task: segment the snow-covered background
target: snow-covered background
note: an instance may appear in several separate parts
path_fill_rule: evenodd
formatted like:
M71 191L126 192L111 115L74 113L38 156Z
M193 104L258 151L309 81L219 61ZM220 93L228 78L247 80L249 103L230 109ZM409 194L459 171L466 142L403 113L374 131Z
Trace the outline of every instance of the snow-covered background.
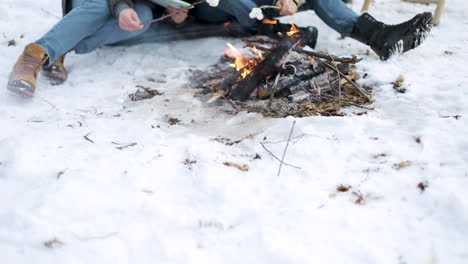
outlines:
M303 135L298 142L289 146L285 161L301 169L284 166L280 177L276 176L279 164L259 144L264 141L274 142L286 140L294 119L268 119L256 114L243 113L231 116L194 98L187 86L188 68L202 69L216 62L225 48L225 39L216 38L165 44L148 44L130 47L103 48L86 55L69 55L65 63L70 71L69 80L63 85L52 87L44 77L39 78L37 96L32 99L19 98L0 88L0 263L279 263L424 263L468 263L468 106L468 3L464 0L449 0L439 25L420 48L382 63L375 55L366 55L367 47L351 39L338 40L339 36L320 21L312 11L284 19L303 25L316 25L320 32L318 48L339 55L357 54L365 58L358 66L358 71L369 74L361 83L374 87L375 110L360 116L351 114L363 109L349 109L347 117L314 117L297 119L293 137ZM0 11L0 85L6 85L9 72L25 45L37 39L59 20L60 0L2 0ZM375 17L390 24L407 20L417 13L434 10L434 6L407 3L399 0L376 0L369 10ZM151 86L165 93L150 100L131 102L127 96L136 90L135 85ZM253 133L257 135L231 147L212 140L218 136L238 140ZM402 73L405 77L406 94L395 93L391 83ZM277 156L281 156L285 142L265 145ZM223 162L233 162L251 167L248 172L225 166ZM55 238L64 243L48 249L43 243ZM341 184L353 186L349 192L337 193L336 187ZM413 165L398 170L394 164L409 160ZM365 204L356 204L357 197L351 192L362 193ZM363 0L354 0L353 10L359 11ZM167 118L179 118L181 123L171 126ZM120 150L115 143L137 145ZM417 186L420 182L429 185L423 193ZM13 38L17 46L6 45ZM151 82L150 78L167 83Z

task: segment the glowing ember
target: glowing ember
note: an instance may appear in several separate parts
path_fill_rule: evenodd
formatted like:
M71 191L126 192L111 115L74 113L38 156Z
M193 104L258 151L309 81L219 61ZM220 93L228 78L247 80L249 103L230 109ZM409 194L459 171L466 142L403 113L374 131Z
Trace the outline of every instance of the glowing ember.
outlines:
M278 22L277 20L265 19L263 19L262 22L264 24L277 24Z
M286 33L288 35L286 36L291 36L295 34L300 32L294 24L291 24L291 26L290 31Z

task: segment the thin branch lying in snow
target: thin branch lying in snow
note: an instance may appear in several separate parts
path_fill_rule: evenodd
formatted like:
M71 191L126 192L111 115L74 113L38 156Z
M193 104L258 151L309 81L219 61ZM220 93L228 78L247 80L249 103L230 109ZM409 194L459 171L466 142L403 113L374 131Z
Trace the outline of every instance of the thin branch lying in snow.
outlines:
M296 123L296 120L294 120L294 121L289 134L286 146L284 150L280 165L278 171L278 176L280 176L281 169L284 162L284 159L286 154L287 148L288 150L289 143L291 139L292 134Z
M265 150L266 151L275 159L280 162L281 162L285 165L292 167L296 169L301 169L301 168L287 163L283 161L283 162L276 156L267 148L266 147L261 141L260 143L261 145Z
M61 17L57 16L58 15L53 14L45 9L43 8L41 8L42 11L49 15L54 17L58 19L61 19Z
M46 103L50 105L53 109L58 110L58 108L54 105L44 98L38 95L36 95L36 96Z
M291 140L290 141L294 143L292 144L295 144L307 134L301 134L301 135L291 138ZM262 143L273 144L282 143L287 141L289 140L282 140L280 141L273 141L269 142L265 141Z
M92 132L90 132L84 136L83 137L88 141L94 144L94 141L92 140L88 137Z
M118 235L120 233L118 232L113 232L99 236L95 236L81 237L75 234L76 239L82 241L99 240L107 239L107 238Z

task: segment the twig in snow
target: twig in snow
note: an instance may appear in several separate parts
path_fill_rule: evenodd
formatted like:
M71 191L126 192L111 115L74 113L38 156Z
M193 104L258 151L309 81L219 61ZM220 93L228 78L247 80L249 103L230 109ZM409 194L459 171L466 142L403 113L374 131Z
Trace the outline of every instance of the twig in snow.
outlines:
M55 236L54 238L50 240L43 243L47 248L51 248L51 249L56 247L64 245L64 243L57 238Z
M300 141L300 139L301 139L307 134L301 134L301 135L291 138L292 139L290 141L294 144ZM275 141L269 142L265 141L262 143L273 144L282 143L288 141L286 140L282 140L280 141Z
M266 151L274 158L278 161L281 162L281 160L277 157L267 148L266 147L261 141L260 143L261 145L265 150ZM287 163L283 161L283 164L297 169L301 169L301 168Z
M107 239L107 238L118 235L120 233L118 232L113 232L99 236L95 236L83 237L78 236L75 234L76 239L82 241L99 240Z
M84 136L85 139L90 142L94 144L94 141L92 140L88 137L92 132L90 132Z
M357 199L355 200L355 204L357 204L361 205L365 204L365 199L361 192L358 190L357 192L353 192L351 193L357 197Z
M58 173L56 177L58 181L59 178L60 179L63 174L65 174L65 172L69 169L64 169L66 170L63 170L59 172Z
M287 148L288 150L289 143L291 139L292 134L296 123L296 120L294 120L294 121L289 134L286 146L283 153L280 165L278 171L278 176L280 176L281 169L284 162L284 159L286 154Z
M54 14L53 14L45 9L43 8L41 8L42 11L49 15L54 17L58 19L60 19L60 17Z
M134 142L126 145L125 145L117 147L115 148L121 150L122 150L129 147L135 146L138 144Z
M58 108L54 105L44 98L38 95L35 95L38 97L43 101L50 105L50 106L56 110L58 110Z

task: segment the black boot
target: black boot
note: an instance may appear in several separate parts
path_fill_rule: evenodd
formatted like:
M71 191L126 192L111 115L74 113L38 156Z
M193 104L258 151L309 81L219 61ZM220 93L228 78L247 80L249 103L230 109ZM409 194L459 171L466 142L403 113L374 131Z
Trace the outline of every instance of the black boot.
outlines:
M264 35L274 39L279 39L281 38L279 34L277 33L281 33L284 35L291 30L291 24L284 24L277 22L278 23L274 24L263 23L258 26L257 33L259 35ZM310 38L305 42L301 44L306 45L307 45L313 49L315 48L317 40L318 35L318 31L316 27L311 26L306 28L298 27L296 27L300 30L305 31L306 29L312 32L312 34Z
M372 16L367 13L361 15L355 25L351 34L351 37L370 46L379 56L381 60L387 60L392 54L399 54L415 48L421 44L432 28L432 14L427 12L416 15L413 19L397 25L387 25L374 19Z

